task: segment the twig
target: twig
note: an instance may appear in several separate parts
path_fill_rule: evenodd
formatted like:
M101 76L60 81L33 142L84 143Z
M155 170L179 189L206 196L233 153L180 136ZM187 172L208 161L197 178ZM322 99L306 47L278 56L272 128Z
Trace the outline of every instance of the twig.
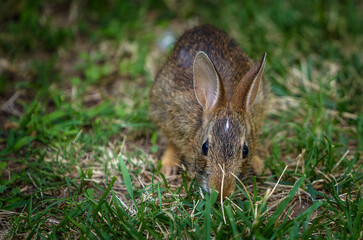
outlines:
M306 150L304 148L301 153L297 156L296 160L297 162L295 170L295 173L297 173L297 170L300 163L300 161L302 161L301 164L302 172L304 172L304 157L303 159Z
M129 211L130 214L135 215L136 213L136 211L131 209L131 208L126 205L117 195L116 197L127 211Z
M223 169L219 163L218 166L219 166L221 170L223 175L222 176L221 191L220 195L220 199L222 211L223 218L225 225L226 223L226 222L224 210L223 199L223 195L224 181L225 173L224 169L225 165L223 165Z
M32 183L37 190L38 188L38 187L36 183L35 184L34 180L31 176L29 172L27 172L27 174ZM40 189L40 193L42 198L43 198L43 192L41 188Z
M276 188L279 184L280 181L286 170L288 166L287 164L285 167L285 168L279 178L274 187L270 193L267 197L267 199L271 197Z
M15 107L14 102L18 99L20 95L18 91L14 93L12 97L1 106L1 110L17 116L20 117L21 117L22 113Z
M335 164L331 171L332 172L338 167L343 159L348 155L349 151L349 149L348 149L338 162Z
M242 209L236 204L231 200L229 199L231 198L226 197L227 200L231 203L242 212L244 212L243 209Z
M195 218L194 217L194 213L196 208L200 201L199 199L196 204L194 206L192 211L190 215L191 219ZM194 200L193 201L194 203Z

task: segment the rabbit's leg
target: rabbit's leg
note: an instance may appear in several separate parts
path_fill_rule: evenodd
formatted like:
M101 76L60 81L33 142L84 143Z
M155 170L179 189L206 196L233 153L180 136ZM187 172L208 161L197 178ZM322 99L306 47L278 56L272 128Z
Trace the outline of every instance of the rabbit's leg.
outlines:
M174 175L178 172L177 171L179 164L180 161L176 154L176 151L173 145L169 143L161 159L162 166L161 171L165 176L169 176Z
M260 175L262 172L264 166L264 162L263 161L259 156L255 155L256 156L253 156L251 164L253 171L255 174Z

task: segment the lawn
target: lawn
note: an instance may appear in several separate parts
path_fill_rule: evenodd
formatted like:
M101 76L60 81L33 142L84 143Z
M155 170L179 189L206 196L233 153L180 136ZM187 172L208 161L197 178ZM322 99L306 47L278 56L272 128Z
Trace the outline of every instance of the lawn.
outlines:
M91 0L48 1L42 0L1 0L0 8L0 239L287 239L362 239L363 127L363 1L312 0L298 1L240 1L234 0L216 1L177 1L147 0L143 1ZM186 30L206 22L227 31L255 62L267 51L265 78L269 82L271 91L269 112L263 127L260 154L265 160L265 168L261 176L250 175L241 180L234 194L222 204L215 193L207 194L201 190L191 170L182 169L179 174L166 179L160 172L158 161L165 147L165 140L148 117L148 94L154 78L178 37Z

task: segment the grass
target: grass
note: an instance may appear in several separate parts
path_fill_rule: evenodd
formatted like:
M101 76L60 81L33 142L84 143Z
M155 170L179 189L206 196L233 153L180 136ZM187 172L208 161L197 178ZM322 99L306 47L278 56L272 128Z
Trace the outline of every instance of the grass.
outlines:
M153 0L143 1L54 1L50 3L42 0L30 1L21 0L0 2L0 237L6 239L75 239L150 239L195 239L286 239L359 239L363 237L362 223L363 109L362 57L363 31L361 27L363 6L359 1L239 1L187 1L183 3ZM164 147L164 141L147 117L148 91L158 69L166 58L173 45L163 45L166 35L173 40L184 31L200 23L210 23L226 30L238 41L251 58L256 59L264 52L268 53L265 76L270 83L272 92L270 110L263 129L261 154L265 160L265 170L261 176L252 176L243 180L234 194L221 205L215 193L206 194L201 191L192 171L183 171L180 175L167 179L160 173L157 160Z

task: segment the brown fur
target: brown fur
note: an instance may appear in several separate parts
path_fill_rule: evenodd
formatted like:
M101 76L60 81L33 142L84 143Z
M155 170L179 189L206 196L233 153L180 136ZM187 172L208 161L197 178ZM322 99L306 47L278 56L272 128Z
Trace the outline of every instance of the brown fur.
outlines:
M214 188L218 191L223 193L223 197L230 195L235 187L233 174L242 177L249 171L251 164L254 172L258 174L262 171L263 163L257 156L258 144L258 138L266 109L266 103L268 88L262 77L264 58L256 64L252 64L248 57L230 37L224 32L211 26L203 25L192 29L184 33L177 42L170 56L158 74L150 92L150 116L168 140L169 144L165 154L162 158L163 172L167 174L173 173L170 168L174 168L180 161L189 167L196 170L198 179L206 190ZM208 57L213 65L219 82L218 88L215 92L216 98L215 104L205 99L213 99L214 92L207 87L210 81L204 79L206 75L204 69L210 69L209 73L213 72L207 62ZM202 145L208 138L209 146L207 157L202 154ZM242 151L244 142L248 145L248 157L242 158ZM198 51L202 51L206 54L199 54L196 58ZM193 74L193 63L195 69Z

